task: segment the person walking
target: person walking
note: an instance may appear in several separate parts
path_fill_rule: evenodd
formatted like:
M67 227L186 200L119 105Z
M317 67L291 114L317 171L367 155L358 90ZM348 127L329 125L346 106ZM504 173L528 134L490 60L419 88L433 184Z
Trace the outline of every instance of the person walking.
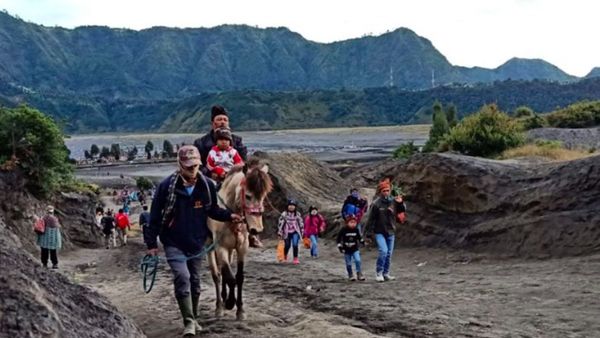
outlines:
M113 216L113 211L109 208L101 220L102 228L102 233L104 234L105 242L106 249L110 249L111 241L114 248L116 246L116 237L115 233L116 227L116 222Z
M379 254L376 263L376 281L380 282L393 280L396 278L390 275L390 268L394 247L397 215L406 211L402 196L398 195L394 199L391 195L391 183L389 178L380 182L377 188L377 192L378 196L371 206L369 216L365 228L365 233L371 236L374 232L374 238L378 248Z
M178 170L160 183L157 189L152 202L149 225L144 235L148 255L154 256L158 254L158 235L163 244L167 262L173 275L174 291L184 325L183 336L194 336L201 327L197 321L200 292L200 282L202 255L203 249L210 232L208 225L208 217L223 222L242 222L242 217L218 206L217 194L213 183L198 171L202 162L197 148L193 146L181 146L177 154Z
M55 215L55 208L49 204L46 209L46 213L39 222L43 222L43 232L37 232L37 244L41 249L41 262L44 267L48 267L48 259L50 258L52 265L52 269L58 269L58 259L57 250L61 249L62 245L62 238L60 230L61 227L58 219Z
M309 214L305 217L304 222L304 236L310 239L311 243L310 251L311 253L311 257L316 258L318 257L318 239L319 235L325 231L326 227L326 222L323 216L319 212L317 206L309 206Z
M278 236L285 241L284 256L284 261L287 262L288 255L290 248L293 248L293 264L299 264L298 249L300 239L303 237L304 227L301 214L297 210L297 202L292 199L288 199L287 210L282 212L278 224Z
M130 222L127 212L126 214L123 209L119 209L117 214L116 217L117 231L119 239L120 239L121 245L125 246L127 245L127 241L128 231L129 230L131 229Z
M139 225L143 235L143 233L145 233L147 226L148 228L150 218L150 214L148 211L148 206L144 205L142 208L143 210L139 217Z
M354 281L358 278L359 281L364 281L365 277L362 273L361 265L360 246L364 241L361 236L360 232L357 228L357 217L354 215L350 215L346 220L346 226L339 231L337 238L337 246L339 251L344 254L347 273L349 281ZM354 261L356 268L356 277L354 276L352 268L352 261Z

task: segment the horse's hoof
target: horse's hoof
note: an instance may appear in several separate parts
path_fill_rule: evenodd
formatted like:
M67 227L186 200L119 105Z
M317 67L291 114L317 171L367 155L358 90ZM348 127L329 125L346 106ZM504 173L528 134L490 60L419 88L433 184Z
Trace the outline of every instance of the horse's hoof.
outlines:
M224 311L222 307L215 309L215 316L218 318L222 317L224 313Z
M225 303L225 309L230 310L231 310L235 307L236 301L236 299L234 298L232 299L227 299L227 301Z
M238 310L236 314L236 318L238 321L242 321L246 320L246 315L244 311L242 310Z

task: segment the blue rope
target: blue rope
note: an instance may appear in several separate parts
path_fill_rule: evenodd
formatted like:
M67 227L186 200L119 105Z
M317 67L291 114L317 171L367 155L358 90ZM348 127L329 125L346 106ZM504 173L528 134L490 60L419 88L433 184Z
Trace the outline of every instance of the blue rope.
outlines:
M158 255L147 255L142 258L140 266L143 277L143 287L145 294L149 293L152 289L156 279L156 275L158 270L158 264L160 259ZM183 255L175 256L167 258L167 261L187 261L193 259L199 258L207 255L216 248L216 242L214 242L209 245L204 247L202 251L195 255L187 257ZM148 280L150 283L148 287Z
M159 257L156 254L155 256L151 255L147 255L142 258L141 265L141 270L143 274L143 287L145 294L149 293L152 289L155 282L158 268ZM148 284L148 278L151 279L149 287Z

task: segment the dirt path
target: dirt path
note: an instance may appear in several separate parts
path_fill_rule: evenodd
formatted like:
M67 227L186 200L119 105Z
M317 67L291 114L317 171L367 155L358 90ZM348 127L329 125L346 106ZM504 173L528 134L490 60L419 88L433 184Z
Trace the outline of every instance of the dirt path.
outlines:
M331 242L322 243L320 259L309 259L306 249L301 251L301 264L297 266L275 263L275 242L269 242L269 249L252 251L246 271L245 301L248 317L245 322L237 322L233 311L227 313L222 320L214 320L214 292L208 271L204 274L201 301L203 336L219 335L253 337L300 337L311 336L330 337L351 334L362 337L378 336L401 337L591 337L600 335L600 322L596 319L600 311L600 285L596 282L600 272L600 255L539 261L495 260L479 255L420 249L398 249L393 261L393 271L399 280L380 284L373 281L373 274L376 251L363 250L363 266L368 278L366 282L349 282L344 279L343 259ZM76 281L89 286L108 297L113 303L136 322L149 337L179 337L181 326L173 294L170 273L162 261L157 283L150 294L143 294L138 264L143 252L142 240L135 236L128 246L110 250L81 249L64 255L61 263L66 274Z

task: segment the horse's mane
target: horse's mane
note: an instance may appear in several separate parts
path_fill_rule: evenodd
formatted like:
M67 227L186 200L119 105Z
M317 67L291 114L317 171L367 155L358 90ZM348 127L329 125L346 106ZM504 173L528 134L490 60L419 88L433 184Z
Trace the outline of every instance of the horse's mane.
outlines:
M254 167L249 170L246 176L246 184L247 188L254 196L258 198L262 198L266 196L273 188L273 184L271 179L269 175L258 167Z

